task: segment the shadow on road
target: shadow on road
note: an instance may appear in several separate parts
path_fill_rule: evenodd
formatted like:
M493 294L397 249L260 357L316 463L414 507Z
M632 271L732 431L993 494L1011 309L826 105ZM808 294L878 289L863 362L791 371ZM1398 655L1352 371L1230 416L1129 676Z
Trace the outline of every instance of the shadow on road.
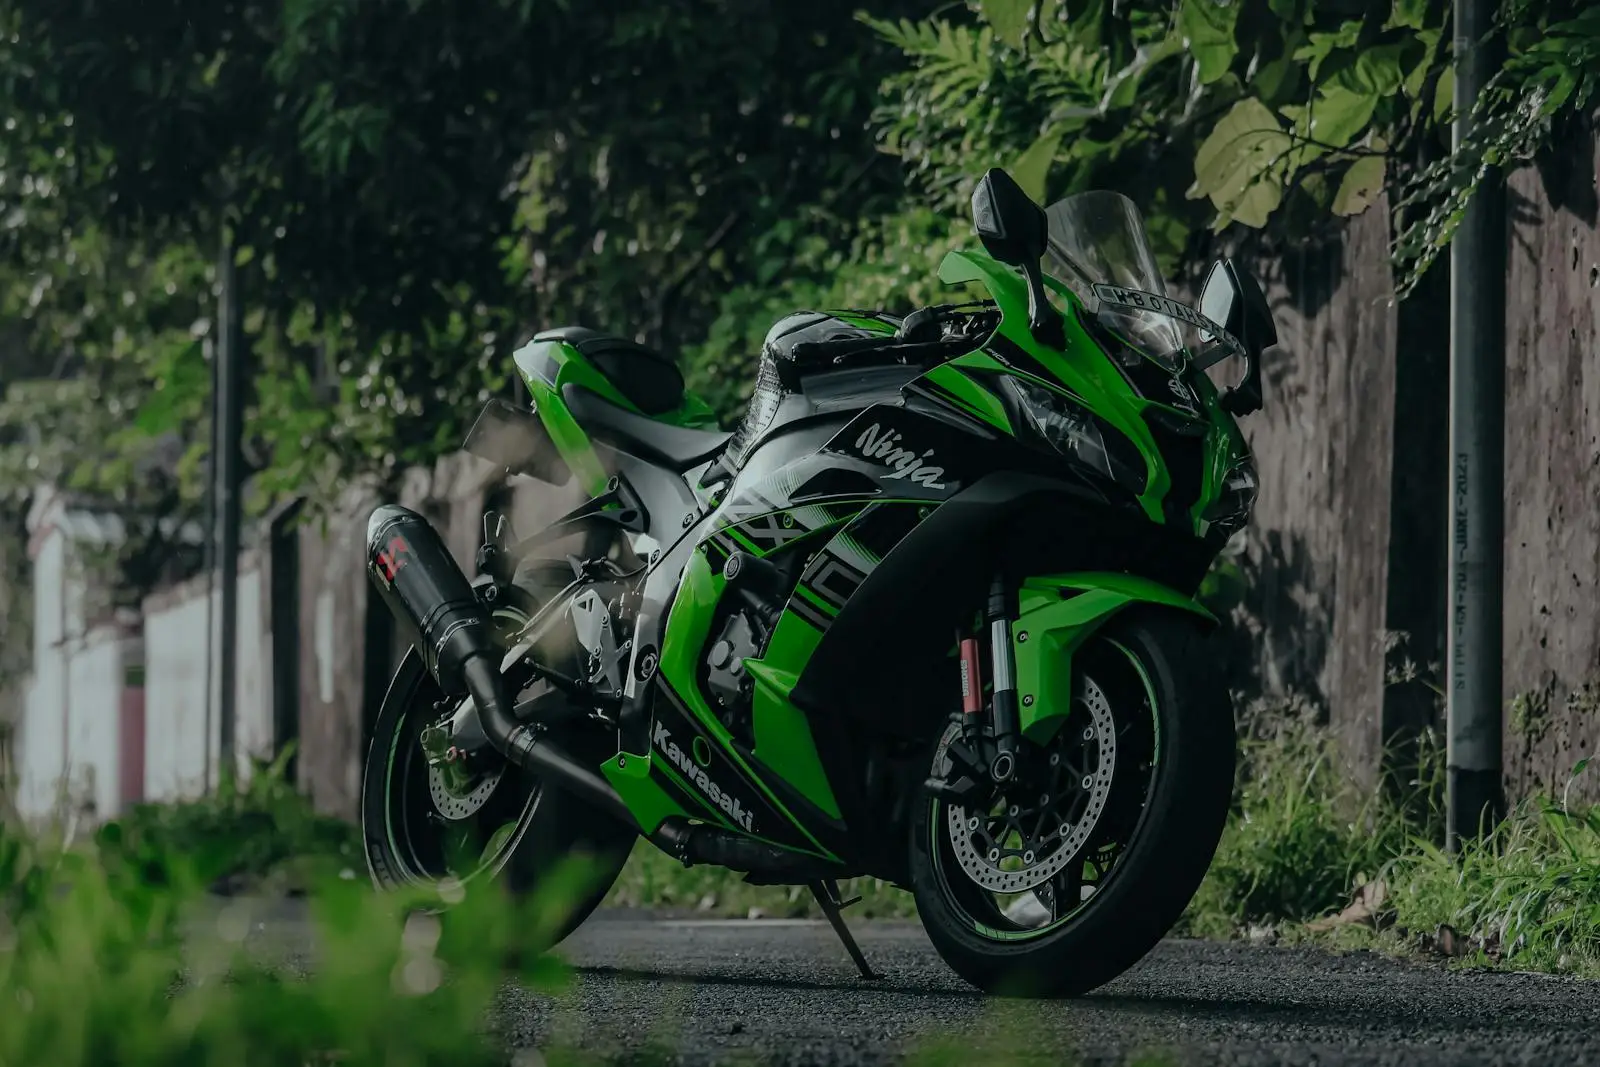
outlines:
M860 978L832 981L777 977L746 973L742 974L674 972L595 965L574 967L577 973L584 976L621 981L678 984L693 986L723 986L828 992L839 991L859 992L864 991L943 998L959 998L982 999L983 995L977 989L895 983L890 976L871 982Z

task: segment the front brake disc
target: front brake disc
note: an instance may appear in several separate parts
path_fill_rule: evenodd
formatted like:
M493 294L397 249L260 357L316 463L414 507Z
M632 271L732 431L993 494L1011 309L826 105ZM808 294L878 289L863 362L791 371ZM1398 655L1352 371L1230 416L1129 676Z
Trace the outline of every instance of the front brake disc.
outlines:
M1001 847L990 830L991 823L1004 823L1003 839L1015 829L1014 806L1009 794L1001 799L1007 815L971 812L953 804L947 808L947 831L959 865L976 884L995 893L1024 893L1054 878L1085 846L1107 804L1116 762L1115 724L1107 698L1094 680L1084 677L1079 699L1090 717L1079 739L1096 752L1092 763L1043 809L1043 832L1023 836L1022 847ZM1061 806L1080 809L1075 817L1051 818L1051 810Z

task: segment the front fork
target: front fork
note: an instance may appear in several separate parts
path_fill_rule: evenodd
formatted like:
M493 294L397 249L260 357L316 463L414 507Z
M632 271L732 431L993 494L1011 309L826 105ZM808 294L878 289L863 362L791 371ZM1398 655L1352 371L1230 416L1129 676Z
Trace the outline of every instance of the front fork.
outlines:
M1015 599L1002 573L993 576L985 606L983 632L989 642L993 686L991 697L985 702L980 638L957 634L962 703L960 742L946 749L953 767L948 775L931 777L925 785L929 791L964 805L1006 784L1016 774L1020 719L1014 651L1011 640L1011 623L1016 612Z

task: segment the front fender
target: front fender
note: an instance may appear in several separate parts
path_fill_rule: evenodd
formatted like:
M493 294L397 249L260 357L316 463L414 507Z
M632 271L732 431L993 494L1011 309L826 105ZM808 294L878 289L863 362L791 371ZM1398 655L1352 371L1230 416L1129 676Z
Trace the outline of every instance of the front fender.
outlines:
M1215 616L1197 601L1151 579L1126 574L1085 572L1043 576L1026 579L1019 590L1019 615L1012 628L1021 730L1034 741L1046 740L1071 709L1072 657L1085 641L1122 610L1133 604L1157 605L1187 612L1215 624Z

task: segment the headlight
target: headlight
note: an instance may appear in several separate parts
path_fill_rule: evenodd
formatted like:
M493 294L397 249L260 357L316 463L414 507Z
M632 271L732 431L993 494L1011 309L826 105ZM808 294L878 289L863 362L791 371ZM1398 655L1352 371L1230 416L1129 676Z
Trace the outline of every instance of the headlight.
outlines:
M1257 496L1258 485L1253 458L1247 455L1238 460L1226 473L1217 500L1205 511L1208 525L1223 538L1230 537L1244 527L1250 519Z
M1006 381L1033 430L1062 455L1078 462L1136 495L1142 494L1146 486L1147 468L1142 454L1127 437L1083 406L1056 392L1009 376Z

